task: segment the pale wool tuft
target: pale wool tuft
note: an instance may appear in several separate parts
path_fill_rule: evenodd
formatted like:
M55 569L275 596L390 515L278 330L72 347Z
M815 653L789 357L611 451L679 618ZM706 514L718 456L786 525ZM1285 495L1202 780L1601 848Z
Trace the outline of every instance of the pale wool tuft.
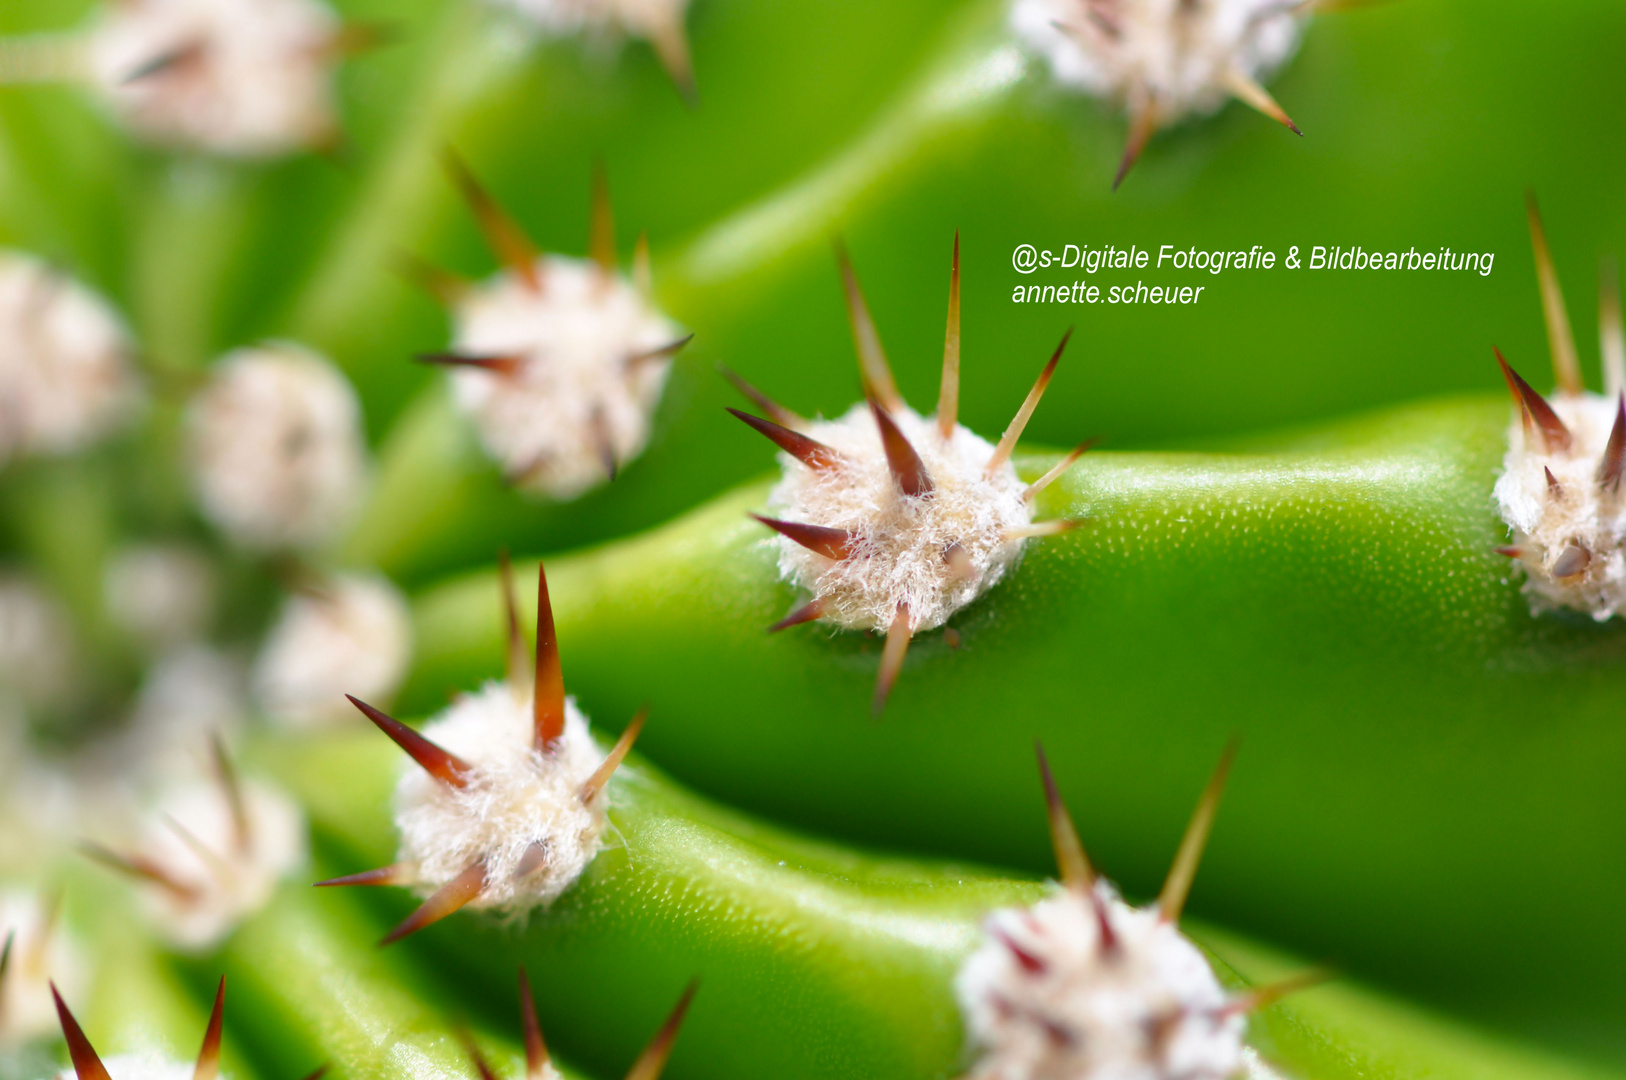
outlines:
M490 0L497 6L512 10L528 18L549 34L560 35L580 32L597 33L625 33L646 38L657 38L682 22L688 0Z
M847 629L888 630L900 603L908 605L910 634L934 628L995 585L1019 558L1023 540L1006 538L1006 532L1031 524L1032 510L1013 466L1007 461L987 479L983 473L996 448L961 425L945 443L935 423L904 407L890 415L920 457L934 484L934 491L922 497L905 496L890 472L874 418L867 403L856 405L840 419L815 421L803 433L837 451L842 461L832 469L813 469L781 452L784 475L769 498L770 513L787 520L848 530L860 537L852 556L835 562L783 536L776 536L781 577L825 600L824 616ZM957 543L967 558L958 572L946 552Z
M103 1064L112 1080L192 1080L196 1067L195 1062L180 1062L155 1052L148 1051L103 1058ZM70 1067L58 1073L55 1080L77 1080L76 1071ZM221 1074L229 1080L229 1074Z
M329 7L315 0L118 0L106 4L88 42L88 64L93 82L118 120L149 140L238 157L273 156L330 142L338 130L331 82L341 24Z
M400 861L415 865L420 891L431 892L479 862L486 866L487 888L469 906L515 915L552 902L581 875L598 850L607 819L603 790L586 806L578 793L604 759L573 699L567 699L564 734L547 756L536 751L530 695L517 695L509 683L494 681L462 699L424 727L422 735L472 766L466 786L459 790L436 779L412 763L395 791L395 820L401 835Z
M49 910L52 902L32 890L0 890L0 949L4 948L7 937L13 935L9 967L0 983L0 1045L14 1045L44 1036L52 1036L60 1029L49 986L52 980L66 997L75 997L86 986L88 973L82 953L61 920Z
M345 696L346 692L373 703L386 702L394 693L406 671L412 644L411 616L405 599L394 585L379 575L338 575L323 582L310 592L292 595L285 602L256 663L253 679L255 698L268 716L294 727L309 727L354 722L359 719Z
M1231 1080L1251 1064L1242 1042L1246 1024L1239 1010L1227 1009L1228 999L1204 955L1153 907L1134 909L1120 900L1110 884L1100 880L1094 887L1116 940L1116 951L1103 953L1097 913L1086 896L1061 890L1030 908L997 910L986 921L987 940L961 967L955 985L970 1039L979 1053L971 1078L999 1077L1003 1080Z
M328 361L297 345L278 343L232 351L216 365L210 383L192 400L188 417L193 478L205 516L241 546L258 550L316 547L333 538L356 510L367 488L368 466L359 402L349 382Z
M1548 402L1572 435L1570 451L1547 451L1540 435L1527 436L1517 415L1510 428L1509 447L1493 492L1502 518L1511 529L1525 575L1524 590L1535 612L1564 607L1584 612L1601 622L1626 609L1626 492L1604 492L1596 475L1616 416L1618 402L1600 395L1559 393ZM1551 493L1545 471L1550 469L1561 490ZM1564 573L1578 566L1578 573Z
M1228 80L1231 71L1261 83L1293 54L1299 42L1299 16L1282 0L1014 0L1010 22L1019 39L1047 60L1057 81L1093 96L1125 105L1143 93L1151 102L1161 125L1217 110L1233 92Z
M278 790L252 780L242 780L241 787L248 825L248 846L241 846L225 791L220 783L196 781L173 786L163 793L145 829L139 852L160 866L168 876L192 890L186 897L158 885L142 889L143 905L152 923L171 943L186 949L204 950L222 941L240 922L256 913L268 902L279 881L306 861L306 831L303 815L296 802Z
M142 399L141 382L134 367L132 346L121 320L105 300L38 259L18 252L0 250L0 466L13 457L67 454L81 450L114 431L133 415Z
M636 358L673 343L681 333L638 289L620 275L608 275L590 261L546 254L537 261L540 291L505 271L469 291L456 308L452 352L467 356L515 358L519 364L511 374L463 367L451 372L457 403L472 419L487 451L517 486L558 499L571 499L609 479L601 450L606 434L616 462L623 465L643 451L671 362L670 357Z

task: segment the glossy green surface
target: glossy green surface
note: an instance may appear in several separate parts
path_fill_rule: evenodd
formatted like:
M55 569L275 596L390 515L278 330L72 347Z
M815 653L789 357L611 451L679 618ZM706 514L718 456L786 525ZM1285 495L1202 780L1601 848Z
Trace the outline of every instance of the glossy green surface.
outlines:
M884 717L867 715L881 639L806 626L770 637L762 630L801 600L776 578L772 548L745 512L762 508L765 486L746 487L659 531L548 565L567 683L596 717L623 717L647 701L652 717L640 746L686 782L736 805L861 841L1043 870L1051 855L1033 821L1032 740L1044 740L1090 843L1133 891L1154 888L1202 780L1228 736L1240 732L1246 744L1194 908L1512 1026L1617 1054L1626 933L1611 912L1625 882L1626 732L1626 630L1584 618L1532 617L1494 546L1506 537L1489 503L1508 411L1504 400L1429 402L1217 453L1092 453L1042 497L1040 517L1088 517L1089 527L1031 546L1009 579L952 620L964 643L956 652L935 632L916 640ZM501 662L495 583L479 575L427 593L418 603L419 660L403 707L415 711ZM1050 459L1028 458L1023 473L1036 475Z

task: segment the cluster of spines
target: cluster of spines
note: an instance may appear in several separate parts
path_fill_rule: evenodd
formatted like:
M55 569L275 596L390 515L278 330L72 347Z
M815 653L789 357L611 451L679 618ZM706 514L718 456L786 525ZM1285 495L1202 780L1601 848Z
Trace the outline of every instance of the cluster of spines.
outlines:
M502 561L506 624L508 632L508 681L515 689L530 685L535 750L545 756L555 751L565 731L566 698L545 572L539 563L535 654L527 658L508 561L505 554ZM357 708L437 782L458 790L467 785L472 766L401 722L357 698L346 695ZM448 917L479 898L490 882L485 862L476 860L450 881L441 886L380 942L385 946ZM646 713L641 710L629 723L600 766L582 784L576 796L585 806L597 797L631 749L644 724ZM400 863L315 883L319 886L376 886L413 884L415 871L411 865ZM546 851L533 847L536 860L546 858ZM539 865L521 866L521 875Z
M859 363L863 391L877 426L889 469L902 494L912 498L929 497L935 486L922 460L890 415L907 406L899 392L867 305L844 249L837 250L845 300ZM727 410L810 470L839 468L842 457L836 450L801 433L811 422L781 405L731 371L724 369L725 376L773 419L759 417L731 408ZM945 441L953 437L958 421L960 362L960 249L956 232L952 260L944 355L936 419L938 432ZM856 535L844 529L754 515L757 521L816 554L835 561L853 558ZM1007 462L1049 382L1072 335L1068 329L1001 438L984 471L990 477ZM886 636L872 704L875 714L882 710L900 673L911 638L908 607L900 605ZM1023 491L1030 503L1097 441L1089 438ZM1078 520L1061 519L1037 523L1005 534L1007 541L1052 536L1079 526ZM826 601L817 596L768 628L772 633L821 618L826 612ZM955 571L965 553L952 545L943 557Z

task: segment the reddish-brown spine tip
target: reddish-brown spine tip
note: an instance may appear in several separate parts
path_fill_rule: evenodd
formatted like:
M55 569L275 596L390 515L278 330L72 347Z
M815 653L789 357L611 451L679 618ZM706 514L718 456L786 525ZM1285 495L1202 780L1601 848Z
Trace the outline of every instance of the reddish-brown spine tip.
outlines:
M774 421L784 427L798 430L808 425L807 419L784 407L725 365L718 363L716 368L740 393L754 403Z
M543 1080L549 1059L549 1055L541 1029L528 976L524 966L519 965L518 977L527 1080Z
M216 1080L219 1070L225 988L225 977L221 976L212 1010L195 1064L193 1080Z
M1026 426L1041 400L1052 378L1057 365L1067 346L1074 328L1069 327L1011 422L1002 436L985 468L985 476L992 477L1009 459Z
M533 702L534 737L537 749L545 752L563 735L565 723L565 690L554 621L544 567L538 563L538 600L535 654L535 686Z
M614 216L608 188L607 172L602 160L594 161L592 184L592 197L590 221L589 255L605 277L614 275L617 269L615 241Z
M877 399L888 409L897 410L905 405L887 361L876 329L844 246L838 238L834 246L842 280L844 296L860 365L861 375L865 396Z
M475 862L430 896L410 915L381 940L380 946L386 946L449 916L479 897L487 884L487 872L483 863Z
M902 669L912 637L912 632L909 627L909 613L907 605L900 602L886 636L879 665L871 707L871 715L879 717L883 711Z
M521 279L532 291L541 291L543 284L539 265L540 253L521 227L501 207L482 185L459 156L449 148L441 154L445 167L473 212L490 248L509 271Z
M1239 739L1233 738L1225 749L1194 812L1158 899L1159 914L1164 921L1177 924L1188 896L1209 837L1216 812L1239 745Z
M647 718L648 710L647 705L634 716L603 761L583 785L579 793L580 801L584 804L590 803L604 787L630 751L641 731Z
M937 420L940 437L945 440L952 438L957 422L960 383L961 337L960 260L960 233L956 230L953 249L943 363L937 412Z
M687 986L676 1005L652 1040L626 1075L626 1080L658 1080L665 1067L682 1024L698 988L697 979Z
M768 628L768 633L775 633L822 617L826 608L826 600L816 597L807 603L799 607L784 618Z
M813 552L833 560L848 558L857 537L847 530L788 521L752 514L754 519Z
M889 468L903 493L912 497L920 497L931 494L935 486L922 460L892 418L875 398L871 398L869 404L876 423Z
M459 758L443 749L410 728L379 710L348 693L346 698L434 778L453 787L462 788L468 783L466 777L471 767Z
M1141 94L1138 101L1132 105L1129 130L1124 151L1112 183L1112 191L1116 191L1140 157L1157 125L1156 111L1153 105Z
M112 1080L95 1050L52 982L50 988L77 1080Z
M386 886L404 884L412 877L404 864L393 864L388 866L324 880L313 883L313 887L378 886Z
M633 365L646 361L672 357L685 348L695 337L694 332L659 347L633 354L628 357L628 363Z
M725 407L726 411L770 440L781 449L811 469L819 470L833 468L840 462L840 456L834 449L789 428L731 407Z
M1532 424L1540 433L1548 451L1569 451L1572 440L1570 432L1545 399L1531 387L1508 363L1497 347L1492 347L1509 387L1521 409L1527 432Z
M1072 820L1063 801L1041 743L1035 741L1035 752L1041 776L1052 840L1060 876L1064 886L1081 893L1093 891L1095 876Z
M523 362L523 358L516 356L473 356L444 352L418 354L415 359L420 363L449 367L472 367L505 376L510 376L516 373Z
M1626 392L1622 392L1617 399L1617 411L1605 449L1597 471L1596 478L1600 489L1612 493L1618 492L1623 474L1626 470Z

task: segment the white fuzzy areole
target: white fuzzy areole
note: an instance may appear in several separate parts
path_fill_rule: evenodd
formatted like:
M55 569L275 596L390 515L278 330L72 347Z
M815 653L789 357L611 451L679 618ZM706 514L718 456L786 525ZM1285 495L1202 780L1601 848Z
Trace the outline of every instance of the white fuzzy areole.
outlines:
M192 1080L196 1067L195 1062L181 1062L156 1052L148 1051L102 1058L103 1064L112 1080ZM63 1070L56 1075L56 1080L77 1080L77 1073L71 1068ZM229 1073L222 1072L222 1077L229 1080Z
M1230 70L1261 83L1293 54L1299 41L1299 17L1282 0L1014 0L1010 22L1018 37L1047 60L1057 81L1096 97L1122 104L1145 92L1154 103L1159 124L1173 123L1189 115L1212 113L1233 93L1225 81Z
M241 546L257 550L316 547L333 538L357 510L368 483L368 459L361 426L360 404L350 384L332 364L307 349L286 342L235 350L216 364L209 384L191 402L188 418L193 479L204 514Z
M681 23L689 0L491 0L495 5L515 11L531 20L547 33L558 35L581 32L596 33L626 33L645 38L655 37Z
M542 290L538 291L506 271L470 290L456 308L452 352L472 356L519 357L521 366L511 375L464 367L451 372L457 403L472 419L488 452L520 487L562 500L573 498L608 480L596 425L606 428L617 463L624 465L643 450L671 362L669 357L633 361L634 357L673 343L681 332L620 274L606 275L591 261L546 254L537 261Z
M888 630L900 603L908 604L910 633L935 628L997 583L1020 556L1023 540L1005 538L1005 531L1030 525L1033 512L1013 466L1007 461L988 479L983 473L996 448L961 425L945 443L935 423L905 407L890 415L922 460L935 488L923 498L904 495L889 469L873 414L867 404L856 405L840 419L814 421L804 433L837 451L843 459L835 469L811 469L783 452L779 456L785 474L769 496L770 514L793 521L848 530L861 538L853 556L835 562L783 536L776 536L781 577L825 600L825 618L849 629ZM969 558L969 573L957 574L944 553L957 543Z
M330 141L338 130L331 82L339 20L327 6L314 0L116 0L105 4L88 42L88 62L93 82L118 120L143 137L159 143L193 147L234 158L275 156ZM161 70L137 74L171 56L176 60Z
M217 585L214 565L200 549L183 544L134 544L118 549L110 559L103 574L103 593L110 618L144 648L161 648L196 639L206 631L214 613Z
M1597 394L1554 394L1549 403L1573 436L1570 451L1547 451L1539 435L1527 437L1517 414L1510 427L1508 451L1493 492L1502 518L1512 531L1514 545L1524 552L1517 561L1525 569L1525 592L1535 613L1561 606L1581 611L1601 622L1620 612L1626 603L1626 483L1620 493L1602 491L1595 477L1617 412L1617 402ZM1583 572L1560 579L1552 573L1561 556L1573 544L1591 553ZM1550 469L1562 492L1552 494L1544 471Z
M1103 955L1096 912L1086 896L1062 889L1028 909L1001 909L988 917L986 941L961 967L955 985L969 1037L979 1053L970 1077L1006 1080L1232 1080L1248 1063L1242 1041L1247 1023L1239 1011L1222 1011L1229 1001L1204 955L1153 907L1134 909L1120 900L1110 884L1100 880L1095 887L1116 939L1116 952ZM1040 967L1031 971L1016 950Z
M13 1045L44 1036L52 1036L60 1029L50 989L52 980L67 998L75 998L88 983L85 958L67 927L48 910L52 902L34 890L10 889L0 892L0 948L4 948L7 937L13 935L10 962L4 977L0 979L0 1045Z
M141 383L133 365L131 342L120 318L105 300L42 261L19 252L0 250L0 466L13 457L68 454L83 449L115 430L134 414L142 398Z
M424 727L423 736L472 766L467 785L461 789L446 785L411 762L395 791L395 819L401 836L399 861L415 865L420 891L426 894L449 882L477 861L487 867L487 888L470 906L516 915L553 901L578 878L596 854L607 822L604 791L585 806L577 795L604 759L573 699L567 699L565 732L547 756L536 751L530 694L517 695L507 682L491 681L476 693L462 698ZM531 850L535 847L546 853L540 860Z
M241 787L249 828L249 846L240 849L230 805L219 781L195 781L173 786L163 793L145 829L139 852L162 867L168 876L196 891L189 898L157 885L142 888L143 907L155 927L172 944L190 950L204 950L223 940L241 921L259 911L270 898L279 881L306 861L306 828L299 805L282 792L256 781L242 780ZM181 836L176 825L190 834L191 842Z
M412 646L411 616L404 596L390 581L378 575L338 575L324 581L313 592L292 595L286 600L254 667L254 697L270 717L296 728L359 722L360 718L345 697L346 692L372 703L383 705L392 697L405 673Z

